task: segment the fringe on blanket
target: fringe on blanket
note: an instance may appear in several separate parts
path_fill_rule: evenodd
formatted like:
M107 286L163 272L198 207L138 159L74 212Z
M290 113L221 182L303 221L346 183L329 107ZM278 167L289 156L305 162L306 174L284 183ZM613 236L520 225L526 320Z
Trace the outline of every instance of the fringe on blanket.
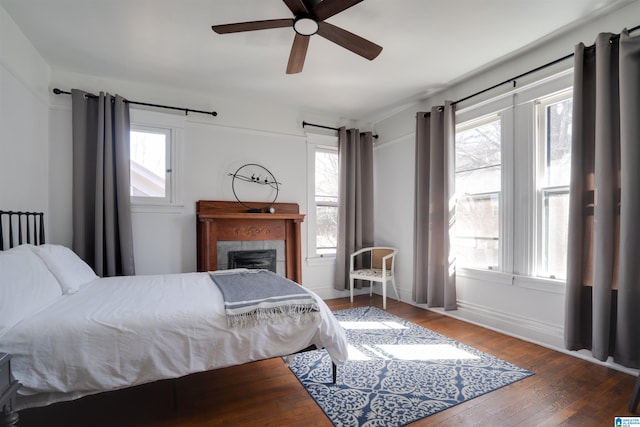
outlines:
M286 320L293 320L299 323L314 322L318 320L320 315L319 310L315 304L311 305L307 304L291 304L291 305L262 308L259 307L248 312L233 314L227 313L227 323L229 327L249 327L261 324L275 324L280 323Z

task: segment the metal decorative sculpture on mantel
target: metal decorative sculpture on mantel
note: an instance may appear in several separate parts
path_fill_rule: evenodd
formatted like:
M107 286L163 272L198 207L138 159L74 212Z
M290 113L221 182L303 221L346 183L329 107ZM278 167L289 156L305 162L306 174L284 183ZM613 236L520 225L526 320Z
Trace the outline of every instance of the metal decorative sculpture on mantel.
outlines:
M235 198L241 205L248 209L248 213L262 213L264 212L275 213L275 209L273 205L278 197L280 184L268 169L261 165L253 163L249 163L241 166L233 173L227 174L232 177L232 190ZM241 188L247 185L250 185L262 192L265 203L259 206L250 206L244 197L239 196ZM252 194L251 199L257 198ZM255 190L251 193L255 194Z

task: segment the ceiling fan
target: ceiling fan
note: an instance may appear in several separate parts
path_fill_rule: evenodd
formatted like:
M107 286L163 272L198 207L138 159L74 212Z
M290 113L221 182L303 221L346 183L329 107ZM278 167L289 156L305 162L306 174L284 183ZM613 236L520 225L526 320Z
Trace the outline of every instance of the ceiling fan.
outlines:
M303 67L309 42L310 36L317 34L367 59L372 60L376 58L382 50L382 47L357 35L323 21L359 3L364 0L282 0L293 14L295 18L253 21L212 26L213 31L219 34L223 34L276 28L291 27L295 30L295 36L291 50L286 71L287 74L301 73Z

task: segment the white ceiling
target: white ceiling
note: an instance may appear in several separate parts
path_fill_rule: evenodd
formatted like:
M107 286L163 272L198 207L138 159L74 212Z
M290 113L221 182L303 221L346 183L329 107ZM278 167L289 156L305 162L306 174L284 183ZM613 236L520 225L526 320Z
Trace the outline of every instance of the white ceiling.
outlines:
M356 120L370 117L443 87L457 79L596 14L604 8L630 3L624 0L367 0L326 20L383 46L383 52L373 61L366 60L316 35L312 36L302 74L286 75L285 70L294 34L292 27L222 35L211 31L211 25L267 19L289 18L293 15L281 0L0 0L1 4L53 69L175 87L181 89L210 93L214 106L216 96L244 98L248 101L274 103L304 111Z

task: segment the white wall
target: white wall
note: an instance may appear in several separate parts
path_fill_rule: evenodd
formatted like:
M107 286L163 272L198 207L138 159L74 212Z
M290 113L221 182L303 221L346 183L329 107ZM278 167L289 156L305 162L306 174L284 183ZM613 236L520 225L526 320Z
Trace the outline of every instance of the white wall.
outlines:
M588 45L593 43L598 33L607 31L618 33L624 28L630 28L639 24L640 1L635 1L627 6L559 35L554 40L546 40L531 50L520 52L504 63L497 64L461 80L446 90L389 117L379 120L374 127L380 137L375 153L376 179L376 241L399 247L398 282L402 299L412 304L411 289L413 282L413 175L414 171L415 115L417 111L428 111L434 105L440 105L446 100L457 100L573 52L575 44L582 42ZM459 273L457 281L458 310L447 314L563 351L564 288L534 279L520 278L514 286L511 275L488 274L487 277L471 278ZM569 60L556 66L519 81L518 86L571 67L573 62ZM509 90L509 84L458 106L463 107Z
M374 149L374 224L374 240L376 245L397 247L399 251L396 261L396 283L402 301L411 301L413 284L414 200L415 187L414 182L414 146L415 138L411 134L395 140L376 145ZM393 290L389 288L388 295L395 298ZM375 290L379 293L379 287Z
M209 200L235 200L231 187L231 177L227 175L234 172L242 165L248 163L258 163L270 170L281 185L277 202L286 202L299 203L301 212L306 213L306 138L298 136L225 127L201 123L188 123L185 129L185 152L184 161L187 171L199 171L187 175L184 182L185 200L185 213L190 216L190 226L193 230L189 234L189 241L186 247L191 248L193 267L195 269L195 201L200 199Z
M7 14L0 6L0 87L0 164L0 210L24 210L48 212L49 197L48 176L49 170L48 121L48 99L46 92L50 71L49 67Z

